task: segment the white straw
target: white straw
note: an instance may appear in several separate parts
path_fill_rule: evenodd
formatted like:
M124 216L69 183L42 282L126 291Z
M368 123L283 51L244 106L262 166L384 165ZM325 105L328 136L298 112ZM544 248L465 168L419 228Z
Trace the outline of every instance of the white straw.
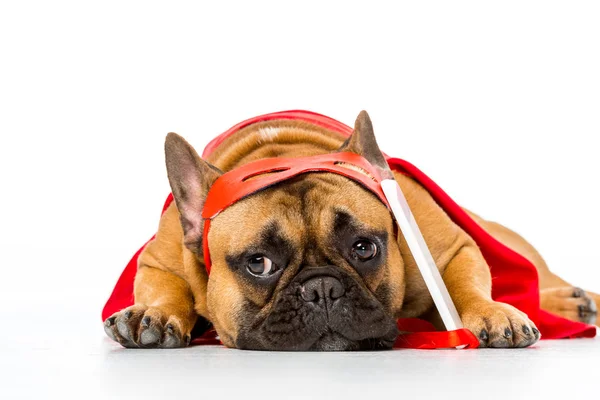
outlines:
M381 185L384 193L392 210L394 216L407 243L413 257L422 275L444 324L447 330L455 330L463 327L461 320L430 252L405 198L397 182L393 179L383 179Z

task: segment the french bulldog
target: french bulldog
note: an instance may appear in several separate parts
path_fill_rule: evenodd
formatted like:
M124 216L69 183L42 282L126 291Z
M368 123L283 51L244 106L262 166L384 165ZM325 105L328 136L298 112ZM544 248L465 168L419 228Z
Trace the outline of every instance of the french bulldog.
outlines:
M399 333L396 323L397 318L423 318L440 327L440 321L427 288L401 234L397 235L391 213L377 197L356 182L334 173L306 173L246 197L224 210L212 220L208 240L212 265L209 279L204 263L202 210L208 191L220 175L249 162L269 157L300 157L343 151L359 154L375 166L387 163L377 144L369 114L360 112L350 138L306 121L274 120L254 123L226 138L206 160L200 158L192 146L176 133L168 133L165 144L167 174L175 201L163 212L156 237L142 251L134 284L135 304L112 315L103 325L108 336L125 347L144 348L186 347L208 322L215 328L222 343L231 348L263 350L370 350L391 348ZM540 332L527 315L512 306L492 300L490 270L478 246L469 235L456 225L421 186L405 174L393 173L405 195L465 327L479 337L480 347L511 348L528 347L540 340ZM489 234L533 263L539 271L542 308L575 321L595 323L598 295L576 288L552 273L536 249L512 230L467 211Z

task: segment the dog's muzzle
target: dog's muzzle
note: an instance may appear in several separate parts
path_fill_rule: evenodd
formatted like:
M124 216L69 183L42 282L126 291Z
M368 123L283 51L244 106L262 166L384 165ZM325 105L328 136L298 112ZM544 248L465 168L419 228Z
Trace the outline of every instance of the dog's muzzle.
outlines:
M240 348L262 350L320 350L324 351L343 350L371 350L391 348L398 334L398 330L394 319L388 315L383 306L371 293L347 273L334 266L308 268L302 271L278 294L268 315L252 326L241 330L236 344Z

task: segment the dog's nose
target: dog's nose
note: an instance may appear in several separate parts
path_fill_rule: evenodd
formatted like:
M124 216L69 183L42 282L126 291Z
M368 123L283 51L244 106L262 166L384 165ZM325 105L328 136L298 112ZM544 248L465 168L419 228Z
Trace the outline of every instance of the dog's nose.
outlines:
M317 302L321 299L326 300L334 300L344 296L345 290L341 282L336 278L328 276L322 276L320 277L315 277L308 280L302 284L300 291L302 299L307 302Z

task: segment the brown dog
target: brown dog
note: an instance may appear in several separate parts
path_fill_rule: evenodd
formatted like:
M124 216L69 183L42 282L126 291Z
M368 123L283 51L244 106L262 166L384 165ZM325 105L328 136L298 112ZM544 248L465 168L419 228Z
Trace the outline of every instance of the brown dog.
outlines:
M207 160L202 160L184 139L172 133L167 136L165 147L168 176L175 200L162 216L156 238L146 246L140 257L135 283L135 304L105 320L105 330L110 337L127 347L180 347L189 344L195 326L205 319L213 323L224 345L245 349L285 350L341 350L390 348L398 334L396 318L421 317L440 325L431 298L404 241L395 238L393 219L384 204L358 184L340 175L329 173L308 173L249 196L226 209L212 221L209 237L212 268L209 280L203 264L202 243L203 222L201 212L209 187L223 173L249 162L268 157L300 157L344 150L360 154L375 166L386 163L376 143L370 119L363 111L357 119L353 134L347 141L339 134L306 122L279 120L256 123L240 130L220 144ZM526 347L539 340L539 331L524 313L511 306L491 300L491 273L479 249L472 239L452 221L423 188L405 175L394 175L403 190L465 326L479 337L481 347ZM574 320L595 322L597 296L573 287L550 272L542 258L530 244L509 229L469 213L479 224L498 240L529 259L538 269L540 276L542 308Z

